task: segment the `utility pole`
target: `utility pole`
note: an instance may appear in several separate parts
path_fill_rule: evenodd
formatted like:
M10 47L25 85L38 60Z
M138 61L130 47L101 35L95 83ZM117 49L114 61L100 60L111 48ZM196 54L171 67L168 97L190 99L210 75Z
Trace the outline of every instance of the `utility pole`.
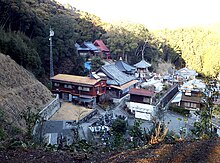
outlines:
M54 36L54 32L51 28L50 26L50 33L49 37L50 45L50 77L53 77L54 75L53 63L53 59L52 46L53 46L52 43L52 37Z

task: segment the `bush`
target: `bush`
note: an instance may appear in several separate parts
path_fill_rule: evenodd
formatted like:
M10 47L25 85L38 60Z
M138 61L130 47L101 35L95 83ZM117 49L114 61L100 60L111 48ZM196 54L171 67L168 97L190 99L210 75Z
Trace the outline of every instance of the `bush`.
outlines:
M170 106L169 109L174 112L178 113L184 116L188 116L190 114L189 110L187 110L181 107L175 106Z

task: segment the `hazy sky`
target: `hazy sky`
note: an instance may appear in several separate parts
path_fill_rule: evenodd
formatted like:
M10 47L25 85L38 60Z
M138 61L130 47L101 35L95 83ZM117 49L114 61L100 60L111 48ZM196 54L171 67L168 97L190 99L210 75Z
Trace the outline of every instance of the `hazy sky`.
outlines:
M70 4L78 9L94 14L98 16L103 20L108 22L121 20L135 22L144 24L150 29L173 28L185 26L200 25L205 25L217 22L220 22L220 0L57 0L57 1Z

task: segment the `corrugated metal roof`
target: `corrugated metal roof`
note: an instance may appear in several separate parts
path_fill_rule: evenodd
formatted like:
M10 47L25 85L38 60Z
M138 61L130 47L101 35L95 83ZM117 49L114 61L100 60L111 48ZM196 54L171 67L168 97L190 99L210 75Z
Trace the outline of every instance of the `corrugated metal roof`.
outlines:
M95 40L95 42L93 44L97 47L102 51L107 52L109 52L109 50L103 42L102 40Z
M102 79L95 80L97 79L93 79L89 77L79 76L71 75L63 74L59 74L49 79L54 80L67 82L76 83L88 85L94 85L99 81Z
M151 66L151 64L142 59L142 60L134 65L136 68L147 68Z
M144 96L151 97L155 94L154 91L147 90L145 89L141 89L133 88L128 92L131 94Z

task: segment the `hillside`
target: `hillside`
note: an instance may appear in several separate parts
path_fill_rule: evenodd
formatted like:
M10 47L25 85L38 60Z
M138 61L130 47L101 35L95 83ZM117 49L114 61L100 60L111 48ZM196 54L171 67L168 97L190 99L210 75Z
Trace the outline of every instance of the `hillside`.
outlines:
M3 112L4 119L10 124L17 126L23 126L20 115L22 111L25 111L29 106L33 112L37 112L46 104L52 99L52 95L50 91L34 77L34 75L29 72L19 65L13 60L8 56L4 55L0 52L0 88L1 92L0 97L0 111Z
M220 162L220 140L219 138L217 139L201 140L193 141L189 141L175 142L171 144L164 144L166 143L157 144L143 148L136 149L127 151L118 152L114 153L104 154L102 156L95 158L94 162L141 162L146 162L154 163L163 162L178 163L183 162L198 163L215 163Z
M3 162L58 162L63 162L67 163L78 162L107 162L105 163L114 162L147 162L153 163L164 162L177 163L183 162L198 163L215 163L220 162L220 139L211 139L207 140L200 140L192 142L188 141L178 142L171 144L158 144L139 149L134 149L125 151L117 152L104 153L97 149L94 149L92 153L78 153L74 152L57 150L58 151L53 151L37 149L23 149L21 148L12 150L8 150L0 151L0 161Z

